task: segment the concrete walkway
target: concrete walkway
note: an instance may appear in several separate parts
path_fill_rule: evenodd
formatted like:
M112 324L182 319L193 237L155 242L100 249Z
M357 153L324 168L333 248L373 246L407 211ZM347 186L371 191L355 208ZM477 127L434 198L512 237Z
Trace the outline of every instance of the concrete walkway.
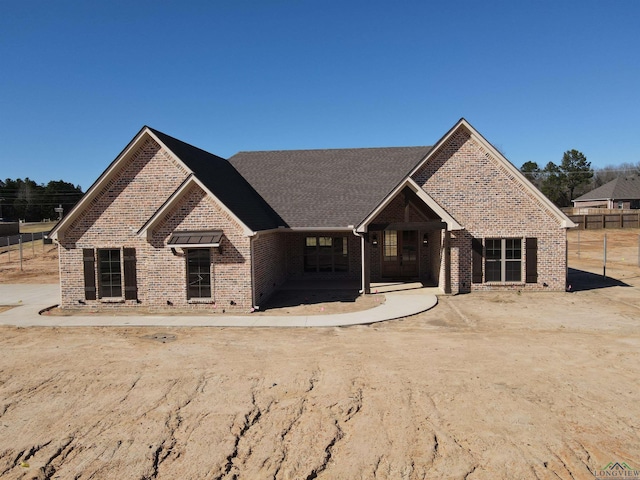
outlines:
M406 317L428 310L437 304L437 298L430 289L418 289L400 292L385 292L386 301L380 305L367 310L342 314L295 316L246 315L186 316L144 315L117 316L105 314L62 316L39 315L38 312L59 302L59 285L12 285L0 285L0 305L10 305L15 307L0 313L0 325L7 325L24 327L35 326L201 326L224 327L328 327L367 324Z

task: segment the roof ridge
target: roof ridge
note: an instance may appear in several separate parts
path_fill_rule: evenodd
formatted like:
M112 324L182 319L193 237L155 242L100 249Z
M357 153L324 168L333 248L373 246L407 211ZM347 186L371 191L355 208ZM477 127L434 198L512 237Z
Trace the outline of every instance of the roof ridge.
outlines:
M226 160L225 158L210 152L201 148L170 135L146 125L145 127L147 128L157 136L160 135L168 138L172 140L180 143L193 149L203 152L207 154L221 159Z
M296 152L319 152L328 151L332 152L341 151L372 150L407 149L432 148L432 145L416 145L412 146L397 146L375 147L358 147L336 148L326 148L304 149L290 149L268 150L244 150L238 151L235 155L242 154L256 154L273 153Z

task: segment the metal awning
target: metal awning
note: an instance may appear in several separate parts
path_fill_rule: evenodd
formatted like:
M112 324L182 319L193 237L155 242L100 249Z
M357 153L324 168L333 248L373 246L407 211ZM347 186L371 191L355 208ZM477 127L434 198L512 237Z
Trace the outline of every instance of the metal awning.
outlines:
M200 231L174 232L171 236L167 244L168 247L189 247L193 248L202 247L220 247L220 242L223 235L223 232L219 230L215 230L211 231Z

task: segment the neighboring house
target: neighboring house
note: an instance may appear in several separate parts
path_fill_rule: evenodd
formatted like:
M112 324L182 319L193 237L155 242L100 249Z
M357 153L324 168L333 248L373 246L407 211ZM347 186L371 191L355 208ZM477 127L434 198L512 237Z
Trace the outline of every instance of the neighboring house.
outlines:
M371 282L420 280L453 294L482 290L564 291L566 284L566 229L574 225L463 118L432 147L410 147L257 152L240 152L228 161L145 126L97 180L73 210L50 233L60 246L61 308L123 305L156 308L179 307L220 311L247 310L260 305L285 282L306 279L357 279L364 294L370 292Z
M595 208L618 209L640 209L640 178L636 176L619 177L573 200L574 208Z

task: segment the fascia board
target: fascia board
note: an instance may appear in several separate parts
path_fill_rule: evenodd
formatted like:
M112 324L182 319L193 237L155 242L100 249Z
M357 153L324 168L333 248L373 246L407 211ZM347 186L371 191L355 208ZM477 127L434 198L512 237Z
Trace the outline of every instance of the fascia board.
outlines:
M230 210L192 173L184 182L154 214L137 233L141 237L145 236L150 241L152 229L156 226L166 213L176 206L191 186L197 185L209 196L233 219L240 225L245 235L250 237L256 233L250 229Z
M146 235L147 240L151 240L151 231L158 223L165 213L175 206L181 198L183 193L193 184L193 174L191 174L162 205L149 219L137 233L137 235L142 237Z
M447 225L449 231L458 230L462 230L463 228L459 223L426 192L411 178L408 178L406 184L412 188L418 197L422 199L426 205L434 211Z
M355 228L355 231L359 233L366 233L367 231L368 225L396 196L399 192L406 184L406 179L403 181L391 191L365 219Z
M304 231L313 232L330 231L347 232L351 232L353 229L353 227L290 227L285 230L295 232L306 232ZM282 230L284 229L279 229Z
M193 180L226 212L242 229L245 236L253 236L254 232L233 212L215 195L194 175Z
M97 191L114 176L123 160L128 157L135 148L140 144L143 136L152 134L145 125L136 135L115 159L111 163L86 192L81 199L65 217L58 223L50 233L49 237L55 240L59 240L60 234L64 235L64 229L77 218L84 209L91 201L94 197Z
M220 207L232 218L240 225L245 235L249 236L253 235L254 232L242 221L219 199L196 177L194 173L183 161L156 136L153 132L149 131L149 135L157 142L165 148L186 170L192 174L194 180L209 196L213 198Z
M606 198L605 197L601 198L592 198L579 200L577 199L571 201L575 204L577 202L585 202L598 201L602 201L615 200L615 199L610 197Z
M397 195L405 186L409 186L427 206L433 210L447 225L447 230L460 230L464 228L434 200L414 181L408 177L396 187L356 229L357 232L362 233L366 232L369 224Z
M226 214L230 216L242 229L243 233L248 237L252 236L253 232L243 221L239 219L237 215L230 210L227 206L206 187L204 183L201 182L199 178L194 175L193 179L198 185L203 190L224 210Z
M441 146L448 141L450 137L462 127L463 127L488 151L515 177L521 182L526 189L560 221L562 228L572 228L577 226L544 195L536 188L531 183L516 167L489 142L465 119L461 118L434 146L425 157L413 170L409 176L412 176L429 161L431 157L435 155Z

